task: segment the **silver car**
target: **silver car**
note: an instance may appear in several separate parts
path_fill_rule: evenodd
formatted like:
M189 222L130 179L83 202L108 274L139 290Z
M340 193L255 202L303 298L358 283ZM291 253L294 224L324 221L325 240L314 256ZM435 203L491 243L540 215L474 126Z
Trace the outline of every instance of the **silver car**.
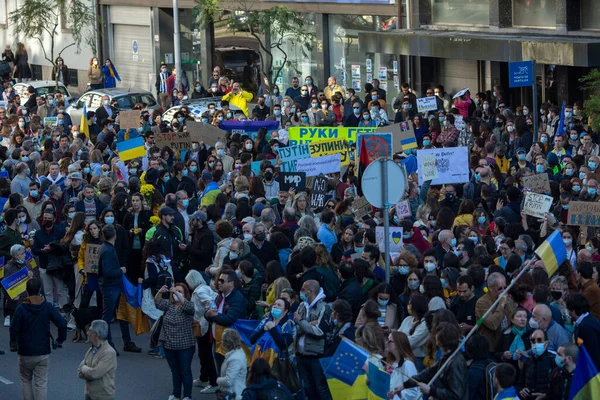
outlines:
M73 104L66 109L73 121L79 121L83 112L84 103L88 111L95 111L102 106L102 96L109 96L111 102L116 99L119 110L131 110L135 104L142 103L146 105L151 114L154 110L159 110L160 106L151 92L139 89L126 89L112 88L110 89L102 89L89 91L85 93Z
M36 94L39 96L44 96L50 93L57 93L56 83L55 81L47 80L45 81L36 81L24 82L15 84L13 88L16 94L20 96L21 105L25 105L25 104L29 98L29 95L27 90L29 86L33 86L36 90ZM64 97L68 105L74 100L67 88L63 83L59 82L58 86L58 90Z
M201 118L202 114L208 111L208 104L214 103L217 110L221 110L221 100L220 96L215 98L205 98L188 100L184 100L183 104L188 107L196 122L201 122ZM162 114L162 120L170 125L171 122L177 112L183 106L179 105L170 108ZM230 110L236 115L243 112L239 108L233 105L230 105Z

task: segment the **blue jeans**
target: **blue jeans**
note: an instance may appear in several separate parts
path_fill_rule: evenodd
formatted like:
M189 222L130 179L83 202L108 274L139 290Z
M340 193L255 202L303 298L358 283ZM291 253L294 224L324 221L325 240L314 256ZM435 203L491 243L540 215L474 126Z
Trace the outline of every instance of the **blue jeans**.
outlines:
M115 347L112 338L110 326L111 321L114 319L115 312L118 306L121 293L121 288L107 288L102 290L103 307L102 318L108 325L108 341L111 346ZM129 324L124 321L119 321L123 341L124 345L132 341L129 330Z
M177 398L181 398L181 387L183 383L183 397L192 397L192 390L193 378L191 369L191 365L195 350L195 346L182 350L175 350L165 349L166 358L172 373L173 392L171 393Z
M298 373L304 387L306 398L310 399L331 400L331 395L328 387L326 378L320 363L319 358L315 357L307 357L297 354L296 360L297 364Z

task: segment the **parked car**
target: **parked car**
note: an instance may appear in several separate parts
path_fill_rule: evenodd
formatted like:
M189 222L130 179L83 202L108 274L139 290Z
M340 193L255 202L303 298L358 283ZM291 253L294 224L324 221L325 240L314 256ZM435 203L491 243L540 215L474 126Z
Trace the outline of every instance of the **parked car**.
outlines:
M208 104L214 103L217 110L221 110L220 101L221 101L219 97L213 98L206 98L184 101L184 105L188 107L191 113L194 117L195 121L201 122L201 118L202 114L208 110ZM178 105L179 106L173 106L163 113L162 118L169 126L176 113L182 106ZM230 105L230 108L234 113L236 115L243 112L239 108L233 105Z
M101 105L103 96L109 96L111 102L116 99L119 110L131 110L135 104L140 103L146 104L151 114L154 110L159 110L160 106L151 92L139 89L127 89L114 88L110 89L102 89L89 91L84 94L73 104L66 109L73 121L79 121L83 112L85 103L87 111L96 111Z
M33 86L36 90L37 96L44 96L50 93L57 93L56 81L46 80L44 81L36 81L24 82L15 84L13 88L16 94L20 95L21 105L25 104L29 98L29 95L27 90L29 86ZM58 91L65 97L68 106L74 99L70 93L67 88L63 83L59 82L58 85Z

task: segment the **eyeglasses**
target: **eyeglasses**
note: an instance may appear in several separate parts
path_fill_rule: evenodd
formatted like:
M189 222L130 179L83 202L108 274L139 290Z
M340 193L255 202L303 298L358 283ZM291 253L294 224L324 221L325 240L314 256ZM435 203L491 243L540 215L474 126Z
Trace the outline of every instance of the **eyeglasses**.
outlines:
M539 343L540 343L540 344L545 342L546 341L542 338L531 338L530 341L532 344Z
M506 289L506 286L499 286L501 287L496 287L496 290L502 291Z
M217 282L221 284L227 283L230 281L226 281L222 279L218 279Z
M333 205L329 204L325 206L325 208L329 208L333 209L335 207Z

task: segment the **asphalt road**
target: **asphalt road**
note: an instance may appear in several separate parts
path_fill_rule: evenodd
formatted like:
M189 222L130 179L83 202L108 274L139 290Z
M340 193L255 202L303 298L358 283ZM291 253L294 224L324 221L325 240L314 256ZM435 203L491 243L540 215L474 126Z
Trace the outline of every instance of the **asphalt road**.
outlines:
M112 323L111 328L119 353L116 376L116 399L138 400L167 400L171 392L171 375L166 359L155 359L147 354L149 339L148 333L133 338L134 342L143 349L141 354L122 352L122 343L118 324ZM84 382L77 377L77 369L88 348L89 344L72 342L73 333L69 332L63 348L52 352L50 362L50 370L48 380L48 400L84 400ZM9 352L9 329L0 325L0 349L5 351L5 355L0 355L0 400L21 400L21 387L18 369L17 354ZM194 387L193 392L193 400L214 400L217 396L200 394L201 388ZM195 378L199 375L199 362L196 355L192 363L192 370ZM56 329L52 324L52 333L56 337Z

